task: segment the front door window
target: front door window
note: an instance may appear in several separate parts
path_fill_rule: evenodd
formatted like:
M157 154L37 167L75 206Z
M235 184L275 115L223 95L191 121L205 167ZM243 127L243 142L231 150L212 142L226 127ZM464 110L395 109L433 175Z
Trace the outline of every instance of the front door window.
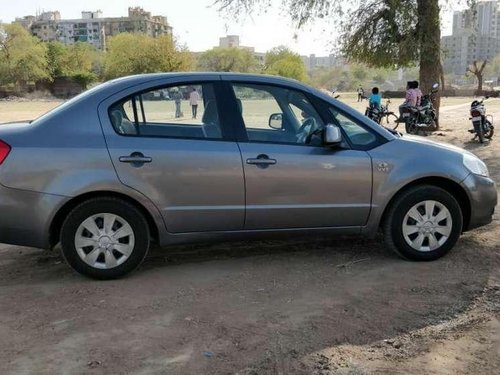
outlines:
M289 88L267 85L245 84L233 84L233 88L245 127L249 142L264 142L301 145L319 145L321 141L320 132L324 125L322 119L303 93Z

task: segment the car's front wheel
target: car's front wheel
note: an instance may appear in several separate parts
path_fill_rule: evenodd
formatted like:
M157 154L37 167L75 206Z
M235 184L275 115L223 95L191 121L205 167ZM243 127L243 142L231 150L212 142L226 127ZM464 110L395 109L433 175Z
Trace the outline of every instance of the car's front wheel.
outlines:
M412 260L435 260L446 254L456 243L462 231L463 219L460 206L456 199L448 192L438 187L425 185L412 188L398 196L392 204L386 216L383 228L386 242L392 250L404 258Z
M89 277L100 279L111 279L120 277L132 271L139 266L148 252L150 240L148 225L142 213L133 205L120 199L112 198L95 198L84 202L74 208L66 218L61 231L61 241L63 254L68 263L78 272Z

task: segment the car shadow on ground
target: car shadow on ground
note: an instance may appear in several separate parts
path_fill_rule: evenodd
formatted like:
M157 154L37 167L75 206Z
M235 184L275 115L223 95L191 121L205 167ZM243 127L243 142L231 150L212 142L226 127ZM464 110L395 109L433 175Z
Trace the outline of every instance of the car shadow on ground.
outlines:
M396 259L396 256L384 248L381 238L373 239L364 239L349 237L332 238L324 236L314 238L308 237L300 237L288 240L257 240L221 242L208 242L185 245L179 245L162 248L153 245L142 265L133 273L123 279L133 278L154 270L164 269L168 273L168 267L186 264L249 258L260 256L279 257L288 254L300 254L299 256L330 254L342 261L348 262L368 259L373 257ZM62 278L78 281L91 280L72 271L66 263L59 246L52 250L43 250L6 245L0 245L0 257L5 258L0 263L0 286L15 284L17 279L22 279L24 283L34 283L58 280ZM28 275L23 271L29 269Z

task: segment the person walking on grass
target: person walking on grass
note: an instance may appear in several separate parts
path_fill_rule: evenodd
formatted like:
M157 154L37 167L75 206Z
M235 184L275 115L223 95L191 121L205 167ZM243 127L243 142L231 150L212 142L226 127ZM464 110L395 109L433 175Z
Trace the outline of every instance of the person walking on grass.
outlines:
M189 99L191 107L192 107L192 118L195 119L196 119L197 115L198 101L200 100L200 96L196 90L196 88L193 88L192 92L190 94L190 99Z
M360 85L358 89L357 88L358 100L356 101L361 102L362 102L362 101L364 97L364 91L362 87Z
M182 117L181 103L182 99L182 93L178 90L180 89L175 89L173 94L173 98L175 103L176 112L175 113L175 118L179 118Z

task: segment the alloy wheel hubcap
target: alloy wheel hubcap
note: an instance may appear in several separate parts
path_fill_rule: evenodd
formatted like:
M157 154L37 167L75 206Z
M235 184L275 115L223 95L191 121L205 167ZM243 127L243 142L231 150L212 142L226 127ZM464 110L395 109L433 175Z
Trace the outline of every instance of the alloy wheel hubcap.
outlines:
M403 236L407 244L417 251L427 252L435 250L439 248L447 241L451 234L452 228L452 219L450 211L441 203L433 200L427 200L416 204L408 211L403 220L402 229Z
M75 248L80 258L87 264L92 267L100 269L110 269L118 266L124 263L131 255L135 244L135 238L133 230L129 223L121 217L117 215L109 213L100 213L92 216L83 221L78 228L75 235Z

